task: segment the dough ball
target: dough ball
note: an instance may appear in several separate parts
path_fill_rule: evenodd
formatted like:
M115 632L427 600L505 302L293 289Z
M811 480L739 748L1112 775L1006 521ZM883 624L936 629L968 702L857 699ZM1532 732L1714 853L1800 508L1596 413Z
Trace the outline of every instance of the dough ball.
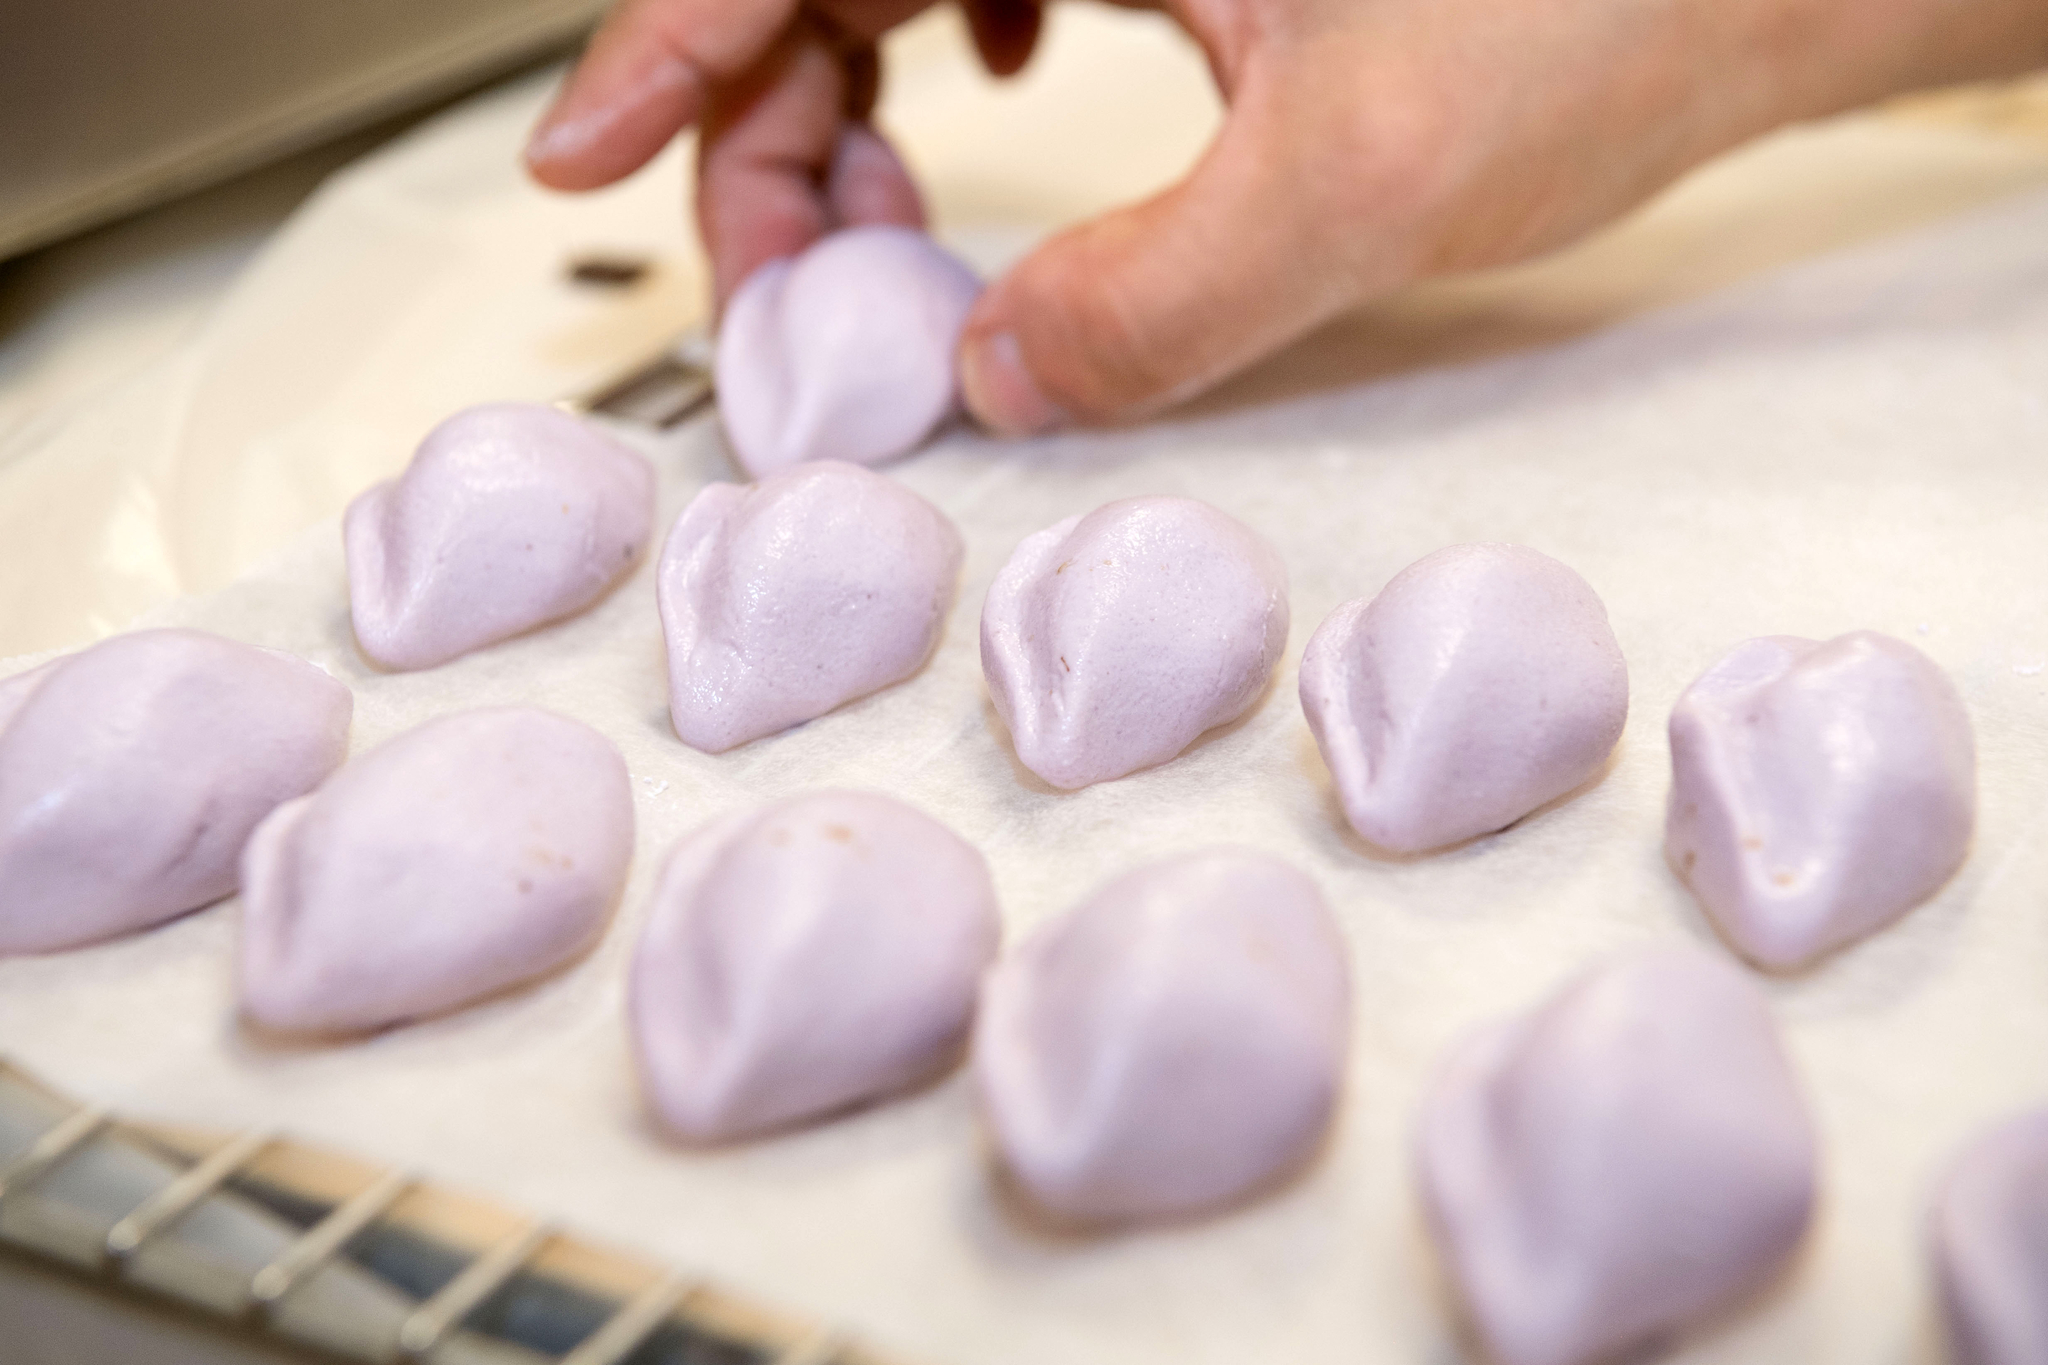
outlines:
M1955 1158L1936 1195L1929 1223L1930 1249L1939 1286L1947 1336L1956 1365L2037 1365L2048 1358L2048 1235L2048 1111L2035 1111L2002 1121L1972 1139Z
M608 740L585 725L538 709L506 708L462 712L433 719L356 758L309 795L281 806L256 830L243 857L243 915L239 979L242 1012L255 1023L283 1032L338 1033L366 1030L448 1010L560 967L589 948L601 935L627 876L634 820L625 762Z
M643 1089L661 1126L693 1141L721 1141L768 1131L901 1091L953 1065L966 1041L982 972L995 954L1001 926L994 890L983 856L947 828L904 804L879 795L822 791L715 822L678 845L665 868L632 966L630 1015Z
M0 685L0 953L44 953L143 928L225 897L238 886L238 859L252 830L274 807L317 786L345 758L354 700L345 686L311 664L281 653L190 630L155 629L116 636Z
M1787 636L1747 641L1723 657L1681 696L1669 720L1673 783L1666 828L1666 856L1733 947L1761 967L1787 971L1876 931L1935 893L1966 857L1975 819L1975 756L1970 720L1950 679L1918 650L1884 635L1860 631L1823 643Z
M972 271L920 230L873 224L831 233L797 257L765 264L748 277L729 302L719 333L715 374L721 417L738 463L750 477L761 478L809 460L834 460L871 465L903 455L922 443L959 405L955 353L964 321L982 286Z
M1354 831L1380 848L1401 853L1426 852L1501 829L1598 774L1622 733L1628 706L1627 668L1598 595L1572 568L1529 548L1502 544L1472 544L1438 550L1400 572L1377 596L1340 605L1315 632L1303 655L1299 685L1302 706Z
M1028 537L1019 544L988 590L981 621L981 655L991 697L1024 766L1055 787L1075 789L1167 762L1206 731L1242 716L1261 695L1285 646L1289 622L1286 568L1271 547L1247 527L1210 505L1182 497L1146 497L1114 502Z
M973 1061L987 1121L1008 1172L1033 1203L1063 1222L1117 1223L1189 1216L1237 1201L1308 1161L1322 1140L1339 1094L1350 1034L1349 974L1344 945L1316 884L1295 869L1263 854L1221 849L1163 862L1120 877L1003 957L985 986Z
M579 418L543 405L504 403L469 408L444 421L426 436L404 473L359 495L345 513L344 533L354 631L365 656L388 670L424 669L582 611L594 603L636 564L651 539L654 492L653 472L644 458Z
M1526 1015L1487 1028L1454 1050L1440 1070L1422 1115L1417 1148L1420 1182L1437 1248L1483 1342L1498 1365L1587 1365L1622 1358L1730 1308L1778 1276L1805 1236L1815 1197L1817 1152L1815 1130L1764 997L1741 969L1696 949L1641 952L1592 971Z
M675 522L661 557L657 588L668 653L671 721L679 738L696 749L714 754L812 719L916 673L934 649L953 599L963 552L960 534L942 512L898 483L855 465L829 461L803 465L752 485L712 484L701 491Z

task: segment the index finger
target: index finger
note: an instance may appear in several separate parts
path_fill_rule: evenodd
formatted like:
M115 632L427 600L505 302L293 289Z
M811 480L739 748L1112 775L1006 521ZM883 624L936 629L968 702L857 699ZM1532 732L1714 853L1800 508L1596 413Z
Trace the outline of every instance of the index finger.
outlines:
M556 189L590 189L616 181L651 159L675 134L701 117L708 87L738 74L758 61L793 20L800 0L624 0L603 22L559 94L530 137L524 158L531 174L542 183Z

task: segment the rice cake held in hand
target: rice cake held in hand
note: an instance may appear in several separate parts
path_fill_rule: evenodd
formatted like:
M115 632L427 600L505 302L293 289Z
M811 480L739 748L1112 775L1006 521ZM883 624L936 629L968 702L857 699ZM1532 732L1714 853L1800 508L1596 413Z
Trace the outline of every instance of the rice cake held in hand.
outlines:
M281 803L316 787L345 758L354 700L345 685L297 658L192 630L155 629L116 636L0 685L0 953L44 953L139 929L216 901L235 890L242 846L258 823Z
M677 520L662 554L656 583L668 655L671 719L677 735L690 746L714 754L806 721L917 673L935 648L956 588L964 548L958 530L937 508L888 478L842 462L817 462L748 485L714 484L702 489Z
M920 230L869 224L833 232L796 257L763 264L734 293L720 327L715 369L721 415L738 463L753 478L765 477L805 461L832 460L872 465L906 453L920 444L959 407L955 352L966 317L982 286L974 273Z
M2005 1120L1972 1140L1955 1158L1937 1194L1929 1224L1930 1247L1940 1291L1947 1336L1955 1365L2037 1365L2048 1360L2048 1111L2035 1111Z
M1670 1339L1761 1289L1782 1271L1804 1238L1815 1198L1817 1147L1813 1125L1764 997L1738 967L1694 949L1662 949L1630 956L1591 972L1525 1016L1488 1027L1455 1049L1440 1070L1422 1116L1417 1147L1420 1179L1434 1239L1482 1341L1496 1365L1595 1365Z
M1249 710L1265 689L1287 640L1289 617L1286 568L1269 545L1244 525L1208 504L1178 497L1145 497L1110 503L1084 516L1072 517L1021 541L990 587L981 618L981 658L991 697L1024 766L1054 787L1073 789L1124 776L1175 758L1207 730L1226 724Z
M758 1134L902 1091L952 1066L966 1041L982 973L995 954L1001 926L993 886L982 855L945 827L899 802L878 795L823 791L716 822L678 845L662 875L632 969L630 1013L643 1090L662 1127L681 1138L708 1143Z
M430 431L401 477L375 485L350 503L344 528L354 632L365 655L385 669L426 669L589 608L635 565L651 538L655 481L647 460L582 419L543 405L506 403L467 408Z
M1315 883L1283 862L1247 851L1217 850L1153 865L1115 880L1009 953L987 978L974 1045L974 1065L986 1117L1007 1170L1034 1204L1063 1222L1098 1224L1174 1218L1208 1212L1240 1199L1306 1163L1322 1141L1339 1094L1350 1035L1350 986L1344 943Z
M1500 830L1599 774L1623 731L1628 707L1627 668L1599 597L1577 572L1538 551L1515 545L1474 543L1439 550L1401 571L1376 597L1344 603L1325 620L1304 650L1299 683L1300 700L1352 828L1373 845L1397 853L1420 853Z
M1971 839L1975 808L1975 746L1968 716L1948 676L1920 652L1891 637L1859 631L1824 643L1782 635L1750 640L1723 657L1682 695L1669 720L1673 781L1666 830L1666 856L1727 940L1748 959L1769 970L1789 970L1882 928L1937 892L1963 862Z
M464 712L433 719L355 759L312 794L282 806L256 830L244 856L240 991L244 1016L279 1031L331 1034L366 1030L451 1009L557 968L585 951L600 937L626 878L635 821L624 762L608 740L587 726L538 709L506 708Z

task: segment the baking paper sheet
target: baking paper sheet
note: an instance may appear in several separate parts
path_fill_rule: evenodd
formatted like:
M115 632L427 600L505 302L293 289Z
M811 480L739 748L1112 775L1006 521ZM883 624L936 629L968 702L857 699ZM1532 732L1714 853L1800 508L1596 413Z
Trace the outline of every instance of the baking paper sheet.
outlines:
M1954 673L1978 732L1982 810L1973 855L1950 887L1895 927L1800 977L1767 983L1825 1134L1824 1198L1808 1254L1780 1292L1675 1357L1688 1362L1916 1362L1937 1360L1918 1226L1929 1181L1946 1153L1986 1119L2048 1099L2048 473L2048 194L2031 193L1920 232L1837 254L1561 345L1127 431L1002 445L956 431L891 472L956 518L969 545L960 594L936 659L915 679L790 733L709 758L670 734L650 565L587 616L419 675L378 675L352 648L338 532L329 520L225 590L158 609L149 620L199 626L315 659L356 689L358 753L433 715L470 706L531 702L590 722L621 746L633 774L640 836L633 876L614 928L588 960L536 987L352 1046L265 1047L235 1025L229 975L238 912L232 902L130 939L64 955L0 962L0 1047L82 1095L138 1112L228 1124L266 1123L477 1188L935 1363L1450 1362L1463 1359L1419 1222L1406 1145L1434 1058L1468 1027L1539 999L1588 962L1644 943L1716 943L1658 851L1668 767L1662 724L1678 691L1728 646L1750 635L1879 629L1913 642ZM1275 852L1314 874L1336 908L1352 952L1358 1015L1345 1099L1326 1153L1300 1181L1242 1210L1193 1224L1099 1238L1051 1238L1018 1224L995 1196L965 1077L813 1130L720 1151L684 1151L652 1134L636 1100L623 1028L622 979L658 857L684 832L727 810L826 785L887 791L940 816L989 854L1012 939L1135 863L1225 841ZM1519 540L1573 564L1605 598L1632 672L1630 725L1604 779L1505 832L1429 858L1386 858L1347 836L1293 693L1301 645L1327 612L1442 544ZM1021 536L1115 497L1178 493L1214 501L1274 541L1292 574L1293 634L1274 688L1251 714L1161 769L1073 794L1046 789L1013 761L978 674L976 616L989 579ZM658 437L629 434L658 464L664 525L705 481L732 477L713 422ZM403 395L349 424L303 426L306 446L395 465L427 418ZM190 393L163 371L89 419L148 433Z

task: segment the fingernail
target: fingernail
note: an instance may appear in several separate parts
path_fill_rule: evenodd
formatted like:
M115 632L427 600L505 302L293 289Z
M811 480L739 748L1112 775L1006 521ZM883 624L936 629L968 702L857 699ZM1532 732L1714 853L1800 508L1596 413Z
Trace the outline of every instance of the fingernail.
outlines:
M694 77L690 66L674 58L662 57L635 79L619 84L611 99L592 105L579 88L574 75L530 134L522 157L529 166L578 157L611 133L612 128L649 100L684 86Z
M556 121L552 117L535 128L524 149L523 159L528 166L537 166L579 151L590 142L586 129L580 128L574 120Z
M530 133L523 152L523 159L528 166L535 166L581 152L592 141L593 121L588 110L579 116L574 113L569 90L560 92Z
M967 343L961 359L961 385L967 408L985 426L999 435L1023 436L1043 433L1068 424L1071 416L1044 394L1024 363L1016 337L1011 332L996 332Z

